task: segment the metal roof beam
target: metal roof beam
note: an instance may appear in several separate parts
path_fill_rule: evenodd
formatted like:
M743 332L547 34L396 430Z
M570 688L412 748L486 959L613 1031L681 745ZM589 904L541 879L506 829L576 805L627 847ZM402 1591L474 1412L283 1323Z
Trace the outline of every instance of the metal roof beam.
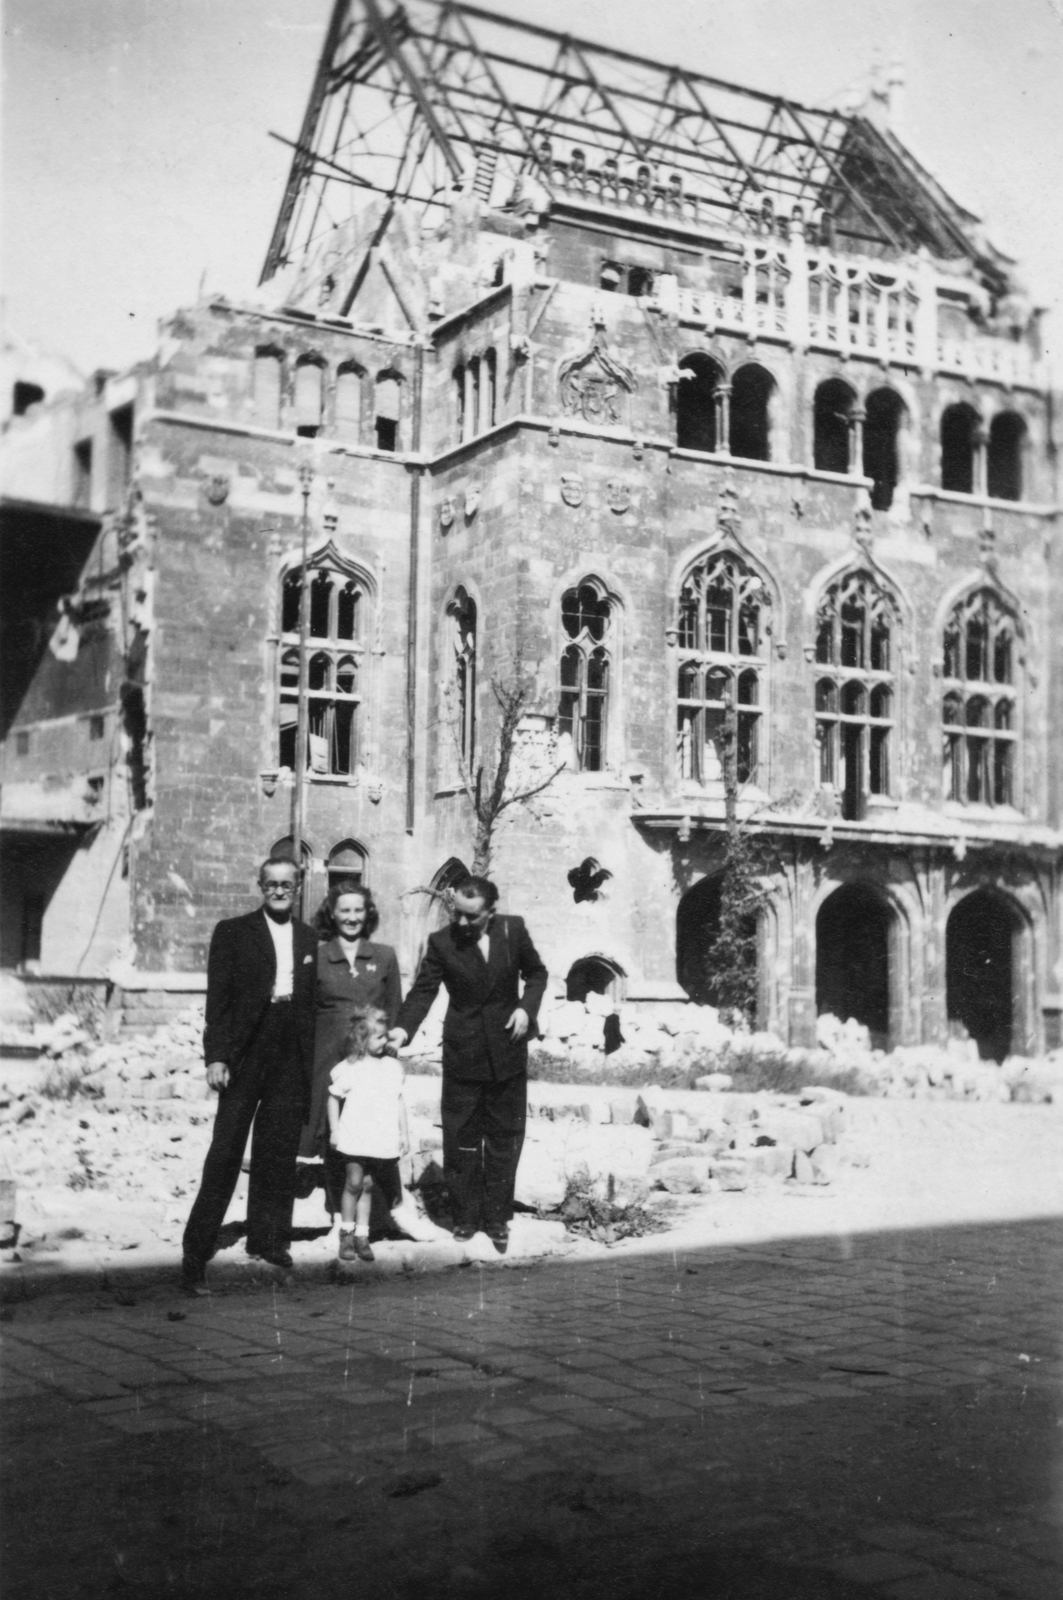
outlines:
M375 0L359 0L387 58L393 63L417 104L449 169L456 184L464 182L464 173L432 104L418 76L411 67L400 47L394 42L391 31L391 19L386 18Z

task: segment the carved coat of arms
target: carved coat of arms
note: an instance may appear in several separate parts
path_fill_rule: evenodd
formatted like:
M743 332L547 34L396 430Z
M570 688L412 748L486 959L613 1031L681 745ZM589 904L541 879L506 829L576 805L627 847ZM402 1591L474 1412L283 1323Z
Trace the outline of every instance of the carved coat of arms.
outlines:
M625 395L635 392L636 380L633 371L610 353L606 344L604 330L598 326L594 333L590 347L583 353L564 362L560 368L559 383L561 403L566 414L580 416L587 422L613 424L621 421L621 409Z
M476 515L480 504L481 496L481 487L480 483L474 483L467 488L464 494L464 515L470 519Z
M609 480L606 485L606 498L608 506L615 514L622 515L630 509L632 499L630 486L619 480Z
M444 532L448 531L454 522L455 514L455 504L453 498L447 496L441 503L439 513L440 526Z
M206 496L210 504L216 506L222 505L229 495L229 478L222 474L218 474L211 477L206 486Z
M571 475L562 475L560 492L563 500L569 507L577 507L583 502L585 490L583 478L577 474Z

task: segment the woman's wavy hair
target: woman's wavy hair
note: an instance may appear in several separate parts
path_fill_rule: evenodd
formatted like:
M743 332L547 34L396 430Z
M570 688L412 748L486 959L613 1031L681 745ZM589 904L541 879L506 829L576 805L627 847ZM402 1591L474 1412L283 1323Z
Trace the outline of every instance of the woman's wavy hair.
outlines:
M353 879L340 879L331 884L327 895L314 917L314 926L323 942L338 936L338 931L334 917L335 906L342 895L356 893L363 898L366 915L363 936L370 939L379 924L379 912L371 892L365 885Z

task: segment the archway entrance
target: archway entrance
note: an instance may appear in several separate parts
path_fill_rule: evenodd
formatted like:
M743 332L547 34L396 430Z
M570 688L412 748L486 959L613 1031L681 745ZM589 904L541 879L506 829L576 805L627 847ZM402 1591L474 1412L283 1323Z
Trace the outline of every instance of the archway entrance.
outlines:
M712 1004L708 954L719 930L722 880L717 876L703 879L684 895L677 908L676 931L676 976L679 983L696 1004Z
M946 926L946 1007L950 1025L959 1025L977 1042L980 1058L1001 1061L1011 1052L1019 1012L1017 947L1022 926L1018 914L1004 897L987 890L978 890L964 898L951 912Z
M886 902L869 886L856 884L840 887L821 905L816 922L816 1015L830 1013L843 1020L854 1019L868 1028L873 1048L889 1048L890 1022L890 945L894 916Z

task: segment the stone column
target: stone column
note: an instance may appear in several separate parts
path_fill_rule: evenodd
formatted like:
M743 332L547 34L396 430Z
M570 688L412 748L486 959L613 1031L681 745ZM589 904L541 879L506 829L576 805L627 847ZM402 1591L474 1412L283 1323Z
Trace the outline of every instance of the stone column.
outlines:
M714 397L716 420L716 453L730 454L729 429L729 404L732 387L729 383L719 383L714 391Z
M863 476L863 428L866 417L865 408L855 404L849 412L849 454L848 471L850 475Z

